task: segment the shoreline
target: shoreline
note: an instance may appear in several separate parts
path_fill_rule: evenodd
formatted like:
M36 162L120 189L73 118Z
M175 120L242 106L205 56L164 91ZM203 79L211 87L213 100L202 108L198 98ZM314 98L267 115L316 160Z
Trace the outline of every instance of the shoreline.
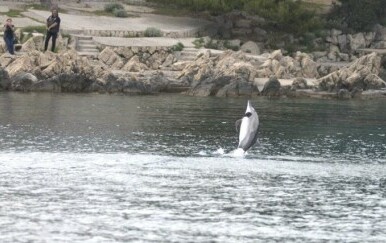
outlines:
M122 26L121 19L103 16L103 20L110 21L110 32L103 32L106 27L98 29L95 16L84 17L68 13L63 14L62 34L58 40L58 53L40 52L44 36L36 34L20 46L21 50L14 58L0 53L0 89L27 92L82 92L139 94L174 93L183 92L187 95L233 97L239 96L302 97L340 99L363 98L361 99L383 98L386 84L378 75L385 74L383 57L386 53L369 52L374 49L358 49L362 54L357 56L340 53L338 49L328 53L303 53L299 51L290 56L283 53L280 49L262 53L257 44L248 41L248 48L240 51L223 51L196 47L193 43L202 38L170 36L165 32L172 30L184 31L199 30L206 27L207 23L190 18L175 18L167 16L150 15L146 12L141 15L146 21L135 27L139 31L158 20L164 37L147 37L127 38L137 34L129 32L130 27ZM35 23L37 19L44 19L50 12L30 9L23 13L24 18L35 16L31 23ZM201 40L207 42L217 41L217 45L224 45L219 41L206 37ZM331 31L332 40L337 39L340 31ZM124 19L128 23L137 23L138 19ZM182 49L175 50L181 43ZM180 19L182 23L173 23ZM325 62L318 63L317 58ZM72 8L68 2L68 10ZM104 6L99 3L98 8ZM92 36L85 36L86 32Z

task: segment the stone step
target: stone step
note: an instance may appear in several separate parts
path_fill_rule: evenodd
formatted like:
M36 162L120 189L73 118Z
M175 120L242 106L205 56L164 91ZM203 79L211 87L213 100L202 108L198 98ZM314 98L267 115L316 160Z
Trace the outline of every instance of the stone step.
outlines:
M77 35L77 45L76 49L79 55L81 56L85 56L96 57L99 55L99 51L97 48L97 46L94 41L92 36L87 36Z
M97 46L95 44L91 43L78 43L78 47L89 48L96 48Z
M199 53L200 51L200 49L189 47L184 47L182 51L186 52Z
M195 59L196 58L186 57L183 56L176 59L179 61L194 61Z
M77 55L84 56L88 56L97 57L99 54L99 52L95 52L81 51L76 52L79 54Z
M88 40L93 41L93 37L91 36L83 36L79 35L77 36L78 40L79 41L84 40Z
M77 51L80 52L95 52L99 53L99 50L95 48L77 48Z
M95 42L91 40L78 40L78 44L83 44L88 45L86 44L91 44L95 45Z

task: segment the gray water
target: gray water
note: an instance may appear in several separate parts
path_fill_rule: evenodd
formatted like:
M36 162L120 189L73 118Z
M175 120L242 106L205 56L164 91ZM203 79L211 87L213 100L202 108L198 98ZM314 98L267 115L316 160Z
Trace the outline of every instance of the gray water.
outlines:
M252 102L260 117L259 143L244 156L234 156L232 152L238 145L234 122L244 114L246 99L199 98L176 95L143 96L0 93L0 242L273 242L277 241L322 242L330 241L345 242L386 242L386 100L360 101L310 100L252 98Z

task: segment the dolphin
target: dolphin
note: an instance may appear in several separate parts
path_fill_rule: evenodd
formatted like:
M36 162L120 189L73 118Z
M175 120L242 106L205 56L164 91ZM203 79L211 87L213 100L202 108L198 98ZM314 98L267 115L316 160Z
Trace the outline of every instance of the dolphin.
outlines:
M243 118L236 121L236 130L238 130L239 125L240 127L239 140L238 148L242 148L245 153L252 145L254 145L257 139L257 135L259 124L259 119L257 114L255 110L250 103L249 99L247 105L247 106L245 114Z

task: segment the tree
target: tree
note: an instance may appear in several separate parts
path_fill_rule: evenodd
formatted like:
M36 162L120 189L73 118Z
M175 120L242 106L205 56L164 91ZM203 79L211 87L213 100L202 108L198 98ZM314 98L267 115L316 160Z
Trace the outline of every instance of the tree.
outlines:
M335 6L335 8L332 13L335 20L340 20L341 24L342 24L355 31L368 31L377 23L381 23L385 20L386 6L386 0L340 0L340 4Z

